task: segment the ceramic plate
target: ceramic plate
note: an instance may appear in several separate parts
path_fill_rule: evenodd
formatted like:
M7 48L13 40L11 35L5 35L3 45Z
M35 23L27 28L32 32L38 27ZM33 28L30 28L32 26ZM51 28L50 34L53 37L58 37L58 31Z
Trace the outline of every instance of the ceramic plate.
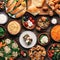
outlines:
M37 42L37 38L35 34L32 32L30 31L26 31L24 32L20 35L19 40L20 44L25 48L29 48L33 47L36 43ZM32 39L33 40L31 44L29 45L26 44L23 38L23 35L24 37L27 33Z

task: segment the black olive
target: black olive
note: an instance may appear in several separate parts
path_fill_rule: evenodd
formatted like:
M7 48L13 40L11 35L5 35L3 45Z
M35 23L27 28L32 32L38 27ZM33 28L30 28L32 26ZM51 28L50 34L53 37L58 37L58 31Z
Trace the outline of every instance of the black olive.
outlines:
M26 19L30 18L28 17L30 16L25 16Z

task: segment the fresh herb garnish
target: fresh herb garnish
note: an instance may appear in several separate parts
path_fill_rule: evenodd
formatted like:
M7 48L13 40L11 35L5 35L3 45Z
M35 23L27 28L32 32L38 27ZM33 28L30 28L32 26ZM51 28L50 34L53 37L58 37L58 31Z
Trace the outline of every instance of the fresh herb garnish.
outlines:
M3 36L5 32L4 28L0 27L0 36Z

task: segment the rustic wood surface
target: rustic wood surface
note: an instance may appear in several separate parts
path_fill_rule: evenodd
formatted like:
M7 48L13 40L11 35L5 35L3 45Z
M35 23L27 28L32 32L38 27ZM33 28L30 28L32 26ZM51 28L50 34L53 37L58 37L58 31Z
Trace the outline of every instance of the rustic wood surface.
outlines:
M21 49L22 49L27 52L28 52L29 49L26 49L21 46L19 42L19 37L20 35L23 31L27 31L27 29L25 29L22 25L22 28L21 33L17 34L19 35L14 36L10 35L7 31L7 34L5 38L3 39L7 38L11 38L15 40L18 44L20 48ZM47 32L50 36L50 32L51 28L55 25L50 24L50 28L49 26L48 29L45 30L40 32L36 31L36 29L30 31L33 31L36 35L37 37L38 35L39 34L43 32ZM14 20L16 20L20 22L21 24L21 18L17 19L14 19L8 16L8 22L6 24L2 25L6 27L4 28L6 28L9 21ZM58 21L57 25L58 24L60 24L60 17L57 15L56 15L52 17L48 16L47 17L51 18L49 19L50 21L53 17L57 19ZM25 58L20 56L21 57L17 57L16 60L30 60L30 58L28 57ZM45 48L46 48L46 52L48 48L52 43L56 43L56 42L52 40L52 39L51 37L50 42ZM0 11L2 13L6 13L5 10L1 10L3 11ZM37 21L38 17L41 17L39 16L35 16L37 17L34 17ZM47 55L45 58L45 60L49 60ZM4 1L2 0L0 0L0 1ZM38 44L39 43L35 44L38 45Z

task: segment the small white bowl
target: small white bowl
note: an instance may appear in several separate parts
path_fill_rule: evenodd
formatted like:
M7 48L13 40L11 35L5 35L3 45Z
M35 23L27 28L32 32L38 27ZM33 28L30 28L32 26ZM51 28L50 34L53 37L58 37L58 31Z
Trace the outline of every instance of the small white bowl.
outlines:
M8 20L8 16L4 13L0 13L0 24L5 24Z

